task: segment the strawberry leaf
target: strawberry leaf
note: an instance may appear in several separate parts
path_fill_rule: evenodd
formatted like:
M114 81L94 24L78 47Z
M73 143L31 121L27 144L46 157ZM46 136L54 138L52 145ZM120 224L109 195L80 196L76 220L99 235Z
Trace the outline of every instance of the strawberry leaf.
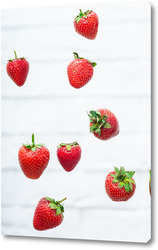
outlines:
M51 203L50 202L49 207L51 207L51 209L57 209L58 207L55 203Z
M95 62L93 62L89 60L88 61L92 66L93 67L94 67L98 64Z
M41 147L45 145L43 143L39 143L35 145L37 146L35 147Z
M123 176L125 173L126 172L124 167L122 167L120 168L120 172Z
M102 118L102 120L106 119L105 120L109 117L107 115L103 115Z
M117 178L117 175L115 174L110 174L112 177Z
M120 181L117 179L113 179L113 183L118 183Z
M75 60L76 59L80 58L79 57L79 56L77 52L73 52Z
M108 129L112 127L111 126L107 121L103 126L103 127Z
M133 188L133 187L131 182L129 182L129 187L131 192Z
M51 198L47 197L45 197L45 199L53 203L55 202L55 200Z
M94 117L97 117L98 115L101 116L100 112L98 111L97 112L92 110L91 112L90 110L90 114ZM97 113L99 112L99 114Z
M133 179L127 178L126 181L127 181L134 184L135 186L135 181Z
M124 187L125 187L126 192L129 192L130 190L130 188L129 183L125 183Z
M101 114L98 110L94 112L97 114L100 118L101 116Z
M61 208L59 206L56 210L56 215L59 215L61 212Z
M130 171L132 172L126 172L125 174L128 178L132 178L135 173L135 171Z
M90 126L90 132L94 131L95 127L96 129L96 124L94 124Z
M100 128L98 128L94 130L96 134L97 133L98 133L100 137L101 133L101 132Z
M66 147L67 151L71 151L71 145L66 145Z
M32 147L31 150L34 152L36 149L36 147Z
M31 145L29 144L22 144L25 148L30 149L31 149Z
M121 181L118 185L118 188L122 188L124 185L123 181L122 183Z
M96 62L90 62L93 67L94 67L98 64Z
M114 167L116 173L120 174L120 170L116 167Z
M101 121L102 120L98 117L96 118L97 120L96 119L97 123L100 123ZM93 124L93 119L92 122ZM100 125L102 125L101 123Z

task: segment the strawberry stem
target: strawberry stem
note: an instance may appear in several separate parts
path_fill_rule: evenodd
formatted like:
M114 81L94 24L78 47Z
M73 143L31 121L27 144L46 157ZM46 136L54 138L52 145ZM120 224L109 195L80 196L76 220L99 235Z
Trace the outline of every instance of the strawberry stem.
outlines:
M15 50L14 49L15 59L17 59L17 55Z
M35 146L34 133L33 135L32 133L32 146L35 147Z
M57 204L59 204L63 202L63 201L67 199L68 198L65 198L59 201L57 201Z
M32 135L32 145L34 148L35 144L35 137L33 133Z

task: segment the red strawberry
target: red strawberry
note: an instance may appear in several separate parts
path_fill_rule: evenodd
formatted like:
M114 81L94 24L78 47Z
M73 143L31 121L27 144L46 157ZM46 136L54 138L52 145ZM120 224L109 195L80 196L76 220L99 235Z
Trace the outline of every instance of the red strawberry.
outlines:
M97 36L99 21L97 14L91 10L87 10L87 11L83 13L80 8L80 12L79 15L75 18L74 23L74 25L76 32L85 37L92 40Z
M119 131L119 124L116 117L115 116L112 112L106 109L100 109L96 111L93 110L89 112L91 113L89 114L88 114L90 118L90 132L92 132L97 138L102 140L106 140L110 139L115 136L118 135Z
M6 66L6 69L9 76L15 83L16 85L20 87L23 86L26 80L28 74L29 68L29 64L27 60L23 57L24 58L17 58L17 55L15 51L14 50L15 56L15 58L13 59L8 60L8 62Z
M81 157L81 149L78 143L76 142L72 142L74 143L62 143L58 146L57 151L57 156L60 163L64 169L68 172L72 171L75 168Z
M67 198L65 198L60 201L55 201L55 200L48 197L44 197L40 199L39 203L38 203L34 213L33 224L33 226L36 230L41 231L51 229L56 227L62 223L64 216L63 217L64 208L60 203L64 201Z
M125 171L124 167L121 167L119 171L119 169L115 167L115 171L110 172L107 176L105 182L105 188L106 192L112 201L126 201L130 199L133 195L135 191L136 185L134 179L132 178L135 173L134 171Z
M69 81L71 85L72 86L77 89L82 87L90 81L93 75L93 66L94 68L97 64L81 57L75 52L73 52L75 59L69 64L67 68L67 72L69 80Z
M148 172L150 173L149 184L149 190L151 196L151 170Z
M31 179L37 179L40 177L47 166L49 161L50 154L48 149L42 143L38 144L35 145L34 138L34 134L32 134L32 144L26 143L28 144L23 144L23 146L19 149L18 156L20 166L25 176Z

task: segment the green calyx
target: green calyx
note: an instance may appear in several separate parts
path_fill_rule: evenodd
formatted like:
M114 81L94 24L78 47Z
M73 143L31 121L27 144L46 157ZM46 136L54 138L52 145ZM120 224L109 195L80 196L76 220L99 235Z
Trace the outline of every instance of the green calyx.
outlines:
M26 59L24 57L20 58L17 58L17 55L15 49L14 51L15 57L16 58L7 60L10 62L16 59Z
M49 206L51 209L55 209L56 211L56 215L62 214L60 215L62 215L64 211L64 206L59 203L61 203L68 198L65 198L60 201L55 201L55 200L48 197L46 197L44 198L50 202L49 205Z
M87 11L83 13L81 9L80 8L80 12L79 15L75 18L75 22L77 22L77 24L78 24L81 18L87 18L88 14L93 10L87 10Z
M89 112L89 114L87 113L90 118L90 123L92 123L92 125L90 127L90 132L94 132L99 134L100 137L101 134L101 128L105 128L107 129L111 128L111 125L106 121L108 117L107 115L100 115L102 114L98 111L95 111L93 110Z
M113 183L118 183L118 188L122 188L124 187L127 193L128 192L132 192L133 188L133 187L132 183L133 184L135 185L135 181L131 178L134 176L135 172L136 171L125 171L125 168L124 167L120 167L120 171L117 167L114 167L115 170L115 174L110 174L114 179L113 178Z
M76 59L84 59L86 58L80 57L79 57L78 53L74 52L73 52L75 60ZM93 67L94 67L98 64L96 62L92 62L92 61L86 59Z
M24 147L33 151L33 152L37 149L35 148L40 148L45 145L43 143L35 144L34 138L34 134L32 134L32 144L27 143L22 145L24 146Z
M73 146L78 147L79 145L76 140L75 142L69 143L61 143L61 144L57 146L57 148L64 147L66 147L67 151L71 151L71 147Z

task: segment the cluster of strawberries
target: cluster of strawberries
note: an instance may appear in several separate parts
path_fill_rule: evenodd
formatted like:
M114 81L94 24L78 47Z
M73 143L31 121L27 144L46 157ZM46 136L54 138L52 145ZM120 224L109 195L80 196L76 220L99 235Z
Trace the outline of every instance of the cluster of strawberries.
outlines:
M35 144L34 135L32 133L32 143L23 144L23 146L19 149L18 156L20 166L25 176L31 179L38 179L46 168L49 162L50 156L49 150L41 143ZM114 167L115 171L110 172L107 176L105 182L105 189L108 196L114 201L126 201L132 197L136 188L136 184L133 178L135 171L125 171L124 167L119 168ZM35 210L33 221L33 225L36 230L44 230L56 227L62 223L64 208L61 204L66 198L65 198L60 201L56 201L48 197L44 197L39 202ZM102 140L109 140L119 134L119 124L115 115L107 109L100 109L98 110L91 110L88 115L90 119L90 132L94 134L95 137ZM71 85L72 86L77 89L82 87L89 82L93 75L93 69L97 64L81 57L75 52L73 52L74 56L74 60L68 65L67 70L68 78ZM81 147L76 141L71 143L61 143L57 148L57 157L59 162L66 172L70 172L76 167L81 157ZM85 37L92 40L97 36L99 21L97 14L91 10L82 13L81 9L79 14L74 21L74 25L76 32ZM27 77L29 69L29 64L25 58L17 58L16 52L14 51L15 55L14 59L8 61L7 66L7 72L11 79L19 86L23 86ZM150 193L151 195L151 176L150 174L149 187Z

